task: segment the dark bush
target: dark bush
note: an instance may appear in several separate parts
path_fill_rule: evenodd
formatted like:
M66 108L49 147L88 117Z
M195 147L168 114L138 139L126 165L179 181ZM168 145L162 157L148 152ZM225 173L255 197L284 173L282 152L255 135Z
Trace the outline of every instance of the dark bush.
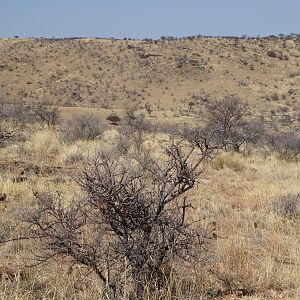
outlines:
M275 51L271 50L267 52L267 55L272 58L277 58L277 53Z
M111 122L112 125L118 125L121 120L121 118L117 115L109 115L106 119Z
M168 135L173 137L177 136L181 136L182 130L182 126L178 125L179 124L165 123L161 123L156 125L156 131L159 132L168 134Z
M195 147L199 148L202 154L203 153L207 153L207 155L212 156L216 153L216 151L222 148L222 146L219 142L219 141L216 137L213 130L210 129L212 128L206 127L197 127L185 126L181 132L181 136L184 138Z

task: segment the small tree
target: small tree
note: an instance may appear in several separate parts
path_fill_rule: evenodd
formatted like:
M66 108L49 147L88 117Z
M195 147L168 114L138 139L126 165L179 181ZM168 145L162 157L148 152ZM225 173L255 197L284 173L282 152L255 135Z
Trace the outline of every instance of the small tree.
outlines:
M136 114L136 109L133 107L127 107L126 112L126 118L129 119L134 120L136 117L135 112Z
M247 104L241 101L237 98L231 95L219 100L210 102L206 104L206 116L207 120L206 129L210 134L211 136L210 140L213 140L218 147L226 150L231 147L235 150L239 152L240 147L246 140L248 131L246 130L248 125L245 119L246 114L248 113L248 108Z
M246 120L246 116L248 113L248 105L233 96L228 96L223 99L210 102L206 104L206 119L203 126L188 127L184 128L181 134L186 139L193 145L201 150L201 152L207 152L211 155L215 152L220 149L228 150L233 149L238 152L243 144L246 145L250 143L256 144L263 132L263 123Z
M93 140L102 135L106 127L99 119L98 117L92 114L80 114L73 117L73 118L67 121L62 124L59 131L59 135L61 139L65 141L72 142L80 139L83 140Z

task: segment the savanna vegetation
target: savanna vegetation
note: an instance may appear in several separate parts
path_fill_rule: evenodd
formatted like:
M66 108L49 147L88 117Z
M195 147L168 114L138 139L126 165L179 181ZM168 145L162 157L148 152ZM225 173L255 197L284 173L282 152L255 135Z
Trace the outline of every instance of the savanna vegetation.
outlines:
M300 152L298 80L299 76L292 71L299 60L299 39L272 40L218 40L219 46L225 48L234 42L236 47L245 47L241 52L250 59L249 49L277 47L274 53L266 53L266 60L255 59L261 66L260 73L268 78L270 98L262 100L258 94L266 91L265 87L256 94L247 89L248 97L242 92L252 79L238 84L236 94L224 89L217 93L190 91L186 88L185 101L164 102L164 93L176 98L176 88L166 83L173 75L166 77L156 86L149 84L153 90L148 97L146 89L140 94L145 96L136 106L130 97L118 101L119 93L107 101L108 108L103 107L104 100L89 103L89 99L102 95L95 90L79 104L74 99L80 94L77 88L72 89L73 95L59 102L60 92L45 100L38 99L49 86L59 85L69 91L62 79L55 78L41 89L37 87L24 98L12 101L17 93L17 85L3 84L0 111L0 299L196 299L298 299L300 295L300 183ZM139 44L144 45L137 53L142 61L159 60L136 68L144 76L151 68L152 76L161 66L160 56L143 50L153 47L161 47L163 54L180 47L198 47L200 43L217 43L208 39L179 41L165 39L161 41L103 41L103 51L110 45L119 53L136 50ZM39 43L50 43L52 51L76 51L79 46L83 53L100 41L12 41L2 41L2 56L6 53L6 47L11 47L21 58L25 47L35 48ZM264 74L266 65L271 68L286 68L277 88L282 90L289 87L284 97L275 97L269 74ZM194 80L196 75L187 67L199 68L188 56L177 61L178 81ZM162 102L150 101L155 88ZM8 81L8 68L0 66L0 72ZM216 71L211 68L211 80L221 80ZM288 59L278 50L282 46L289 54ZM44 68L43 63L36 63L35 68ZM128 57L130 69L134 61ZM121 61L113 65L121 69ZM108 95L113 86L107 86ZM141 82L134 78L130 82ZM30 87L36 83L25 83Z

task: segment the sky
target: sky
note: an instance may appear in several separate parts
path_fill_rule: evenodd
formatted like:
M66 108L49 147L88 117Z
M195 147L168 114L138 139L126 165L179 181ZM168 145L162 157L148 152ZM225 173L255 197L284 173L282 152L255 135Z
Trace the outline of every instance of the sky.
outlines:
M126 37L137 38L158 38L162 36L172 36L181 37L201 34L214 36L227 35L241 36L245 34L249 36L279 34L300 33L300 0L158 0L0 0L0 38L17 36L24 37L108 37L122 38Z

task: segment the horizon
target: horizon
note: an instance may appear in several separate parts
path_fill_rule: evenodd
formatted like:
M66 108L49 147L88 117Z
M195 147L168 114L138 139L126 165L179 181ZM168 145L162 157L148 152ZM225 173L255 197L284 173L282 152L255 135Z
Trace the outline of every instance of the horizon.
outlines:
M84 37L88 38L121 39L127 38L136 39L158 39L162 36L180 38L198 35L212 37L267 37L273 35L282 35L299 34L300 20L297 15L300 10L300 2L296 0L288 0L283 3L281 0L254 0L241 3L239 0L229 0L225 2L220 0L204 1L189 0L184 3L178 0L166 0L162 3L158 0L147 1L130 0L125 3L120 0L113 0L108 3L104 1L90 0L83 2L79 0L52 0L51 2L41 3L37 0L22 1L18 0L12 0L2 4L2 16L0 20L0 38L11 38L17 36L21 38L76 38Z
M163 36L156 38L134 38L129 36L127 37L121 37L115 38L117 37L85 36L51 36L47 37L41 36L40 37L36 36L30 36L26 37L15 35L17 36L1 37L0 36L0 40L7 39L24 39L47 40L52 40L85 39L112 40L119 41L126 40L131 41L129 40L136 41L148 41L146 40L156 41L169 40L167 41L178 40L182 40L191 38L202 39L200 38L215 39L221 38L227 39L233 38L246 39L261 39L276 38L280 39L289 38L300 38L300 33L296 33L284 34L280 34L273 34L261 36L261 35L254 36L246 35L246 34L238 36L236 35L225 35L221 36L215 35L206 35L198 34L190 36Z

